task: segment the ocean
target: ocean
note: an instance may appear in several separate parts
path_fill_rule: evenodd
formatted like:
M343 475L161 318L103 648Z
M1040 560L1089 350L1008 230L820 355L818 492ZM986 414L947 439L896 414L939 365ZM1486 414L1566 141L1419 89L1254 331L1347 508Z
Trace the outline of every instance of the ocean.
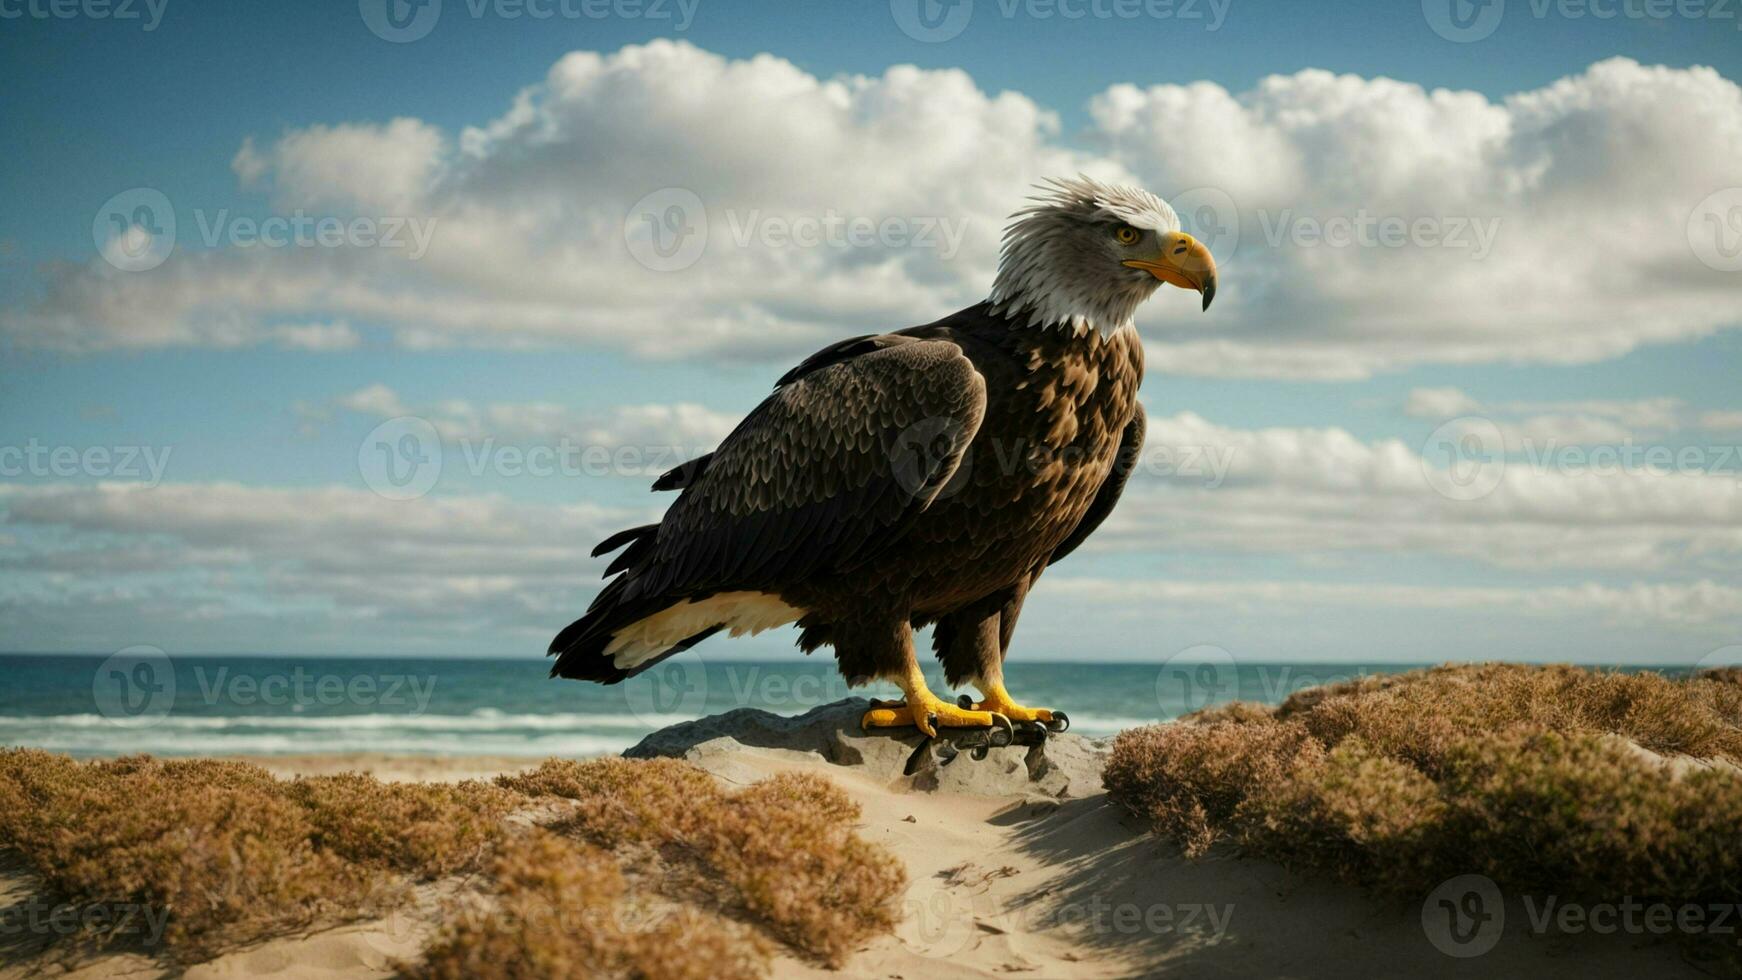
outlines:
M139 646L111 656L0 655L0 746L26 746L87 757L143 752L164 756L373 752L429 755L586 756L621 752L656 728L744 706L791 716L847 696L897 697L892 684L850 689L827 655L766 661L701 660L693 650L618 686L548 679L548 662L528 659L445 659L227 656L172 656ZM1208 646L1152 664L1100 664L1010 660L1007 686L1022 703L1066 709L1076 733L1102 737L1234 698L1275 703L1299 689L1355 676L1415 669L1404 664L1242 663ZM932 690L945 695L943 677L931 671Z

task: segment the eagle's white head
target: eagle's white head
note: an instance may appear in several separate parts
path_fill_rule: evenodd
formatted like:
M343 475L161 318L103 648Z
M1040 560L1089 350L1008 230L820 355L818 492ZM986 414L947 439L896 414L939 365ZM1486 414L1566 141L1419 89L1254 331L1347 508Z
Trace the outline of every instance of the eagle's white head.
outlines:
M1181 230L1175 210L1159 197L1137 187L1107 185L1081 175L1075 179L1050 179L1038 186L1032 205L1015 213L1004 234L999 268L989 300L994 310L1034 326L1057 326L1076 331L1093 329L1104 335L1131 326L1136 308L1164 282L1201 292L1205 311L1217 292L1216 265L1206 246Z

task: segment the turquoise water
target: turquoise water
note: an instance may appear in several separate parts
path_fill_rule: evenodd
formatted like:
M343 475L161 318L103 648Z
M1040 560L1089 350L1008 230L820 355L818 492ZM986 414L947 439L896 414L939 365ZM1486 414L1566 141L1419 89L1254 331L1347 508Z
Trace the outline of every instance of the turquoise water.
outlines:
M548 662L520 659L170 657L149 648L134 648L111 657L0 655L0 745L36 747L85 757L147 751L157 755L274 754L366 751L442 755L578 756L620 752L651 731L675 722L742 707L792 715L850 695L893 697L899 692L886 683L851 690L826 656L759 662L700 660L693 650L617 687L547 678ZM1235 698L1275 703L1300 688L1359 675L1412 669L1398 664L1240 663L1212 647L1155 664L1089 664L1010 661L1007 684L1018 701L1068 710L1076 732L1099 737ZM941 676L932 676L933 690L946 692Z

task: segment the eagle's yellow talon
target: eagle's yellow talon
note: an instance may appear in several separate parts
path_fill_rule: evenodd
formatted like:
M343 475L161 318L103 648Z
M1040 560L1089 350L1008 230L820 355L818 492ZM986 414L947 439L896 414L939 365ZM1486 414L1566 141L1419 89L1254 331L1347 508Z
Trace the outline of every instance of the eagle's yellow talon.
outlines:
M989 699L974 703L974 709L1004 715L1014 722L1050 722L1054 720L1054 713L1051 709L1039 708L1031 708L1006 700L995 700Z
M975 709L1004 715L1013 722L1023 723L1030 722L1051 723L1057 719L1054 710L1043 708L1031 708L1017 703L1009 696L1000 679L989 679L978 683L984 698L974 704Z
M997 721L992 712L966 709L943 701L928 693L924 696L899 703L893 707L874 707L862 716L862 727L868 730L874 728L914 726L929 736L935 736L938 728L987 728L997 726Z

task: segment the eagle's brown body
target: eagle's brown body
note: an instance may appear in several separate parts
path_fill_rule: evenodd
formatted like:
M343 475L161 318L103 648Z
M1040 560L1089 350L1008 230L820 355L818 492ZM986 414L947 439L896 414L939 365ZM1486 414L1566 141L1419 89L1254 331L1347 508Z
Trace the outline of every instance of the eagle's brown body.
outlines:
M1113 507L1141 442L1144 423L1136 395L1143 373L1142 346L1136 333L1025 327L978 305L932 324L838 343L807 360L711 455L670 473L655 486L685 489L661 523L627 532L628 550L612 567L625 569L583 618L558 637L556 674L615 682L722 628L716 624L638 664L619 664L603 654L615 630L682 600L745 592L772 596L798 611L804 649L833 644L843 674L855 683L890 674L905 656L911 628L936 622L935 646L952 684L978 677L1001 658L1029 587L1048 564L1076 547Z
M854 643L854 635L880 636L874 625L905 620L916 626L937 622L935 645L953 686L981 675L984 657L1001 657L1029 587L1050 563L1092 531L1117 497L1125 473L1112 480L1122 441L1142 444L1137 392L1143 373L1143 346L1133 330L1104 338L1091 330L1075 335L1061 329L1015 329L980 305L931 325L900 331L900 335L954 343L984 381L987 394L984 416L955 477L887 550L856 571L799 584L786 594L792 604L807 609L805 647L825 638L834 644L843 673L854 679L887 673L880 643ZM1106 510L1090 514L1099 499Z
M1173 208L1146 191L1081 178L1048 181L1005 230L997 274L987 301L925 326L842 341L803 361L713 452L660 477L654 489L683 491L659 522L613 535L594 554L623 549L605 573L613 576L585 614L553 640L554 674L615 684L724 629L735 635L797 622L806 652L830 644L850 684L886 678L902 689L903 701L873 705L861 719L864 727L956 727L1069 726L1063 712L1019 704L1004 686L1002 666L1023 602L1046 567L1076 549L1110 514L1140 453L1146 421L1136 396L1144 368L1134 312L1163 282L1198 291L1206 310L1218 289L1215 263L1205 246L1183 231ZM913 628L930 624L949 685L973 684L983 698L965 704L931 692L913 647Z

